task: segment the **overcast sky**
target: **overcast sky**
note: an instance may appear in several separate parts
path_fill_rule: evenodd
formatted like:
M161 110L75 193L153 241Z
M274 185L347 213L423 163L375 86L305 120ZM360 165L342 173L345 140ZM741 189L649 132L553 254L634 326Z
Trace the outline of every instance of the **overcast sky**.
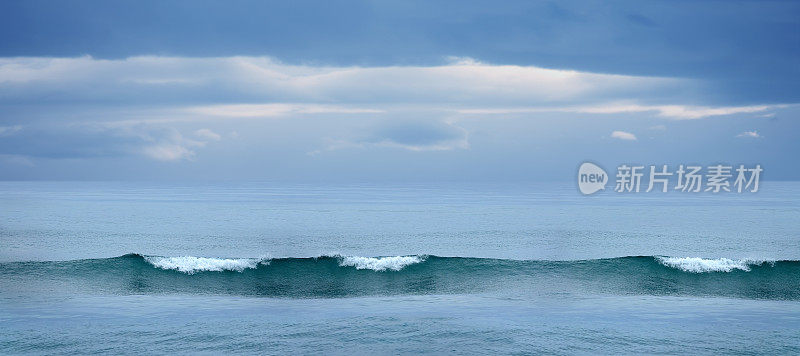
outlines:
M587 159L613 168L622 163L657 164L762 164L765 179L800 180L800 139L800 3L785 1L658 2L336 1L265 2L261 1L81 1L61 2L24 0L0 2L0 179L258 180L300 182L506 181L573 180L576 167Z

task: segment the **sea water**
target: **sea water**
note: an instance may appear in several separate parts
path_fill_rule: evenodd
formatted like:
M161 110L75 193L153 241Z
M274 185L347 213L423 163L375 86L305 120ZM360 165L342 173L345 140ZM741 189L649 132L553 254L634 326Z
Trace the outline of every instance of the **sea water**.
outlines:
M549 183L503 184L366 184L354 185L239 183L0 182L0 350L11 353L286 353L290 352L338 354L423 352L468 354L536 352L559 353L799 353L800 344L800 182L763 182L759 193L649 193L625 194L603 191L583 197L574 185Z

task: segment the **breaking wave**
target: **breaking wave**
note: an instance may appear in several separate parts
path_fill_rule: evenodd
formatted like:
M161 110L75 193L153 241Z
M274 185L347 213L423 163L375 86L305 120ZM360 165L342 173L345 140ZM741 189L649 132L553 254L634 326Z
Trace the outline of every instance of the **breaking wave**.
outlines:
M144 260L156 267L167 270L175 270L189 274L204 271L212 271L216 272L225 271L234 271L241 272L246 269L254 269L260 264L269 264L269 260L259 259L250 259L246 258L242 259L214 258L196 257L190 256L172 257L150 256L142 256Z
M780 261L745 259L651 256L636 256L604 259L569 261L518 260L422 255L365 257L357 256L323 256L303 258L222 258L183 256L172 257L129 254L114 258L48 262L20 262L0 263L0 285L34 285L29 288L53 289L67 286L93 293L148 294L216 294L297 298L314 297L344 297L378 295L503 293L515 296L530 294L573 294L660 295L717 296L760 299L800 300L800 260ZM35 286L48 283L55 283L51 286Z
M352 266L358 269L367 269L377 271L382 271L389 270L398 271L409 265L419 263L425 260L423 256L404 256L382 257L377 258L371 257L347 256L348 257L343 257L340 263L341 266Z
M707 259L696 257L664 257L658 256L657 260L664 265L670 267L678 269L686 272L697 273L720 272L730 272L734 270L739 270L747 272L751 271L751 266L760 266L765 263L773 265L775 261L750 259L742 259L734 260L726 258L712 259Z
M158 268L166 270L174 270L189 274L200 272L211 272L232 271L241 272L247 269L254 269L261 265L269 265L271 260L263 258L258 259L250 258L213 258L186 256L174 257L150 256L141 256L145 261ZM358 269L367 269L375 271L384 271L388 270L399 271L409 265L424 261L425 256L400 256L378 257L343 256L322 256L318 258L335 258L339 260L339 265L345 267L354 267Z

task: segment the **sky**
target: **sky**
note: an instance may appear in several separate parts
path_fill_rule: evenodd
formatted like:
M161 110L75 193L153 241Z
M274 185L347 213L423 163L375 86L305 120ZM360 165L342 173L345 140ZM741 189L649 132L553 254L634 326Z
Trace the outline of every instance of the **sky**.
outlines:
M800 139L800 2L788 1L505 1L114 1L6 1L0 2L0 180L244 180L300 182L573 181L578 164L589 160L611 168L623 164L762 164L764 180L800 180Z

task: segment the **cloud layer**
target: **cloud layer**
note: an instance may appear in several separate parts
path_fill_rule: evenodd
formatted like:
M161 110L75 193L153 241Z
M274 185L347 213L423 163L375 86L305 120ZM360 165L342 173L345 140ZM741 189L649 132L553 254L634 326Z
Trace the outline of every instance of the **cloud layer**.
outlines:
M89 57L72 58L0 58L0 91L5 102L36 101L111 102L146 100L152 103L214 102L348 104L393 104L516 105L536 103L581 103L606 101L612 99L658 97L666 92L671 95L693 88L689 80L628 76L548 69L530 66L498 65L485 64L469 59L455 59L445 65L431 66L347 67L312 66L283 64L267 57L190 58L158 57L136 57L119 60L102 60Z
M774 112L788 105L710 106L703 101L705 86L700 80L603 74L513 65L493 65L466 58L451 58L436 66L343 67L285 64L268 57L220 57L216 58L144 57L110 60L85 56L73 58L0 58L0 104L7 108L0 117L0 152L5 161L32 162L31 157L48 159L135 156L166 162L193 161L208 148L229 145L249 129L288 133L272 138L288 146L305 145L300 150L315 157L333 151L383 149L416 152L471 150L474 134L492 136L492 129L481 131L487 124L473 124L511 117L526 119L548 118L548 125L558 125L558 120L629 115L656 120L693 120L742 115L774 118ZM623 140L640 140L629 131L614 131L610 137ZM252 136L243 145L254 144ZM601 136L607 137L608 126Z

